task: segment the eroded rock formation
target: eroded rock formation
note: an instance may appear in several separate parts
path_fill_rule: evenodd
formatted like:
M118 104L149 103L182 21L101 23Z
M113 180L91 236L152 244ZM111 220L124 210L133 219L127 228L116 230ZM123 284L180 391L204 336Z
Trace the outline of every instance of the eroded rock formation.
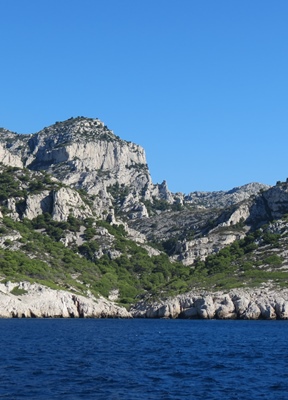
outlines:
M190 292L176 297L161 301L151 302L139 302L131 311L133 317L140 318L174 318L193 319L193 318L206 319L288 319L288 290L283 290L279 291L262 288L263 289L250 290L236 289L225 293L220 291L212 293Z
M15 317L20 318L24 317L28 318L32 317L37 318L105 318L131 318L131 314L124 308L118 306L111 301L101 298L96 298L92 296L86 297L73 293L62 290L54 290L39 284L26 282L14 283L9 282L5 284L0 284L0 318L8 318Z

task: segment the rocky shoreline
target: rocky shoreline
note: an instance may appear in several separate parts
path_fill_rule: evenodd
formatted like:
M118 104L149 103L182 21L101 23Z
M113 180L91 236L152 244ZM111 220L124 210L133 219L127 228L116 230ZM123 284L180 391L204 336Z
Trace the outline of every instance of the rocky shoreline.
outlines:
M102 297L96 298L92 296L86 297L63 290L54 290L42 285L35 283L24 282L16 283L7 282L6 284L0 284L0 318L131 318L131 314L123 307L119 307L114 303Z
M246 289L235 289L228 292L223 292L219 291L214 293L208 292L192 292L162 301L157 301L150 304L143 302L136 305L131 311L134 318L171 318L194 319L240 319L253 320L264 319L268 320L281 319L288 319L288 290L272 290L268 288L256 289L258 290Z
M270 288L263 288L255 290L249 289L235 289L228 292L200 292L194 291L161 301L149 302L139 302L129 311L102 297L96 298L92 295L86 297L63 290L54 290L43 285L26 282L14 283L8 282L5 284L0 282L0 318L155 318L208 319L237 319L256 320L260 319L273 320L278 319L283 320L288 318L288 290L274 290Z

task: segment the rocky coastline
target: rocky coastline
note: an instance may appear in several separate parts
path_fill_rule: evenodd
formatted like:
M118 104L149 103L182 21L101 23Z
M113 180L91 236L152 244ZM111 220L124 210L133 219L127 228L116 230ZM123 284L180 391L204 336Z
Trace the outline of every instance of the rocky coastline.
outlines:
M143 302L136 305L131 311L134 318L166 318L197 319L240 319L253 320L264 319L269 320L282 319L288 319L288 290L272 290L268 288L254 289L235 289L228 292L200 292L194 291L168 299L164 301L156 301L149 304Z
M123 307L119 307L114 303L102 297L96 298L93 296L86 297L63 290L55 290L40 284L26 282L14 283L8 282L5 284L0 283L0 318L131 318L131 314Z
M214 293L210 292L200 292L194 291L164 300L152 302L140 302L131 308L130 312L114 303L102 297L96 298L91 295L87 297L62 290L55 290L40 284L26 282L14 283L9 282L0 284L0 318L136 318L199 319L234 319L257 320L261 319L270 320L283 320L288 319L288 290L272 290L268 288L263 288L255 290L249 289L234 289L226 293L219 291Z

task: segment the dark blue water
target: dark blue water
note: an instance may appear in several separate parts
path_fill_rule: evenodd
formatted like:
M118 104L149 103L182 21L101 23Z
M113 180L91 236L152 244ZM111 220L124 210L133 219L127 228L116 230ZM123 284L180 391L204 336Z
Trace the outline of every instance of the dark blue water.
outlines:
M288 321L229 321L173 320L38 320L0 320L0 398L11 399L134 399L288 399Z

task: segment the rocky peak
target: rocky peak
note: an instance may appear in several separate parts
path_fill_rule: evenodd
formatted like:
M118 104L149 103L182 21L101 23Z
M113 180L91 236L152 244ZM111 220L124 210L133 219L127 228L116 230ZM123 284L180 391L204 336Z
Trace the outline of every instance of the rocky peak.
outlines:
M126 192L132 193L133 197L129 203L131 207L128 211L126 201L125 210L129 215L136 215L135 210L144 209L140 214L145 215L145 206L141 203L142 199L153 201L153 199L164 199L172 204L174 199L165 182L160 185L153 185L146 160L145 151L141 146L121 139L117 136L99 119L76 117L62 122L58 122L34 134L28 135L21 135L2 129L0 133L0 160L3 164L26 168L36 171L45 171L51 174L65 184L75 188L84 189L88 194L96 196L95 203L99 211L99 215L113 207L113 201L118 199L120 193L114 193L116 198L111 195L111 189L116 185Z
M33 147L42 142L46 148L49 147L53 148L57 146L68 144L73 141L80 142L88 142L100 140L107 140L113 141L118 140L124 142L118 137L114 135L113 131L109 130L107 126L101 121L97 119L79 117L75 118L71 118L62 122L57 122L50 126L45 128L33 136L30 141L30 146L33 152Z

